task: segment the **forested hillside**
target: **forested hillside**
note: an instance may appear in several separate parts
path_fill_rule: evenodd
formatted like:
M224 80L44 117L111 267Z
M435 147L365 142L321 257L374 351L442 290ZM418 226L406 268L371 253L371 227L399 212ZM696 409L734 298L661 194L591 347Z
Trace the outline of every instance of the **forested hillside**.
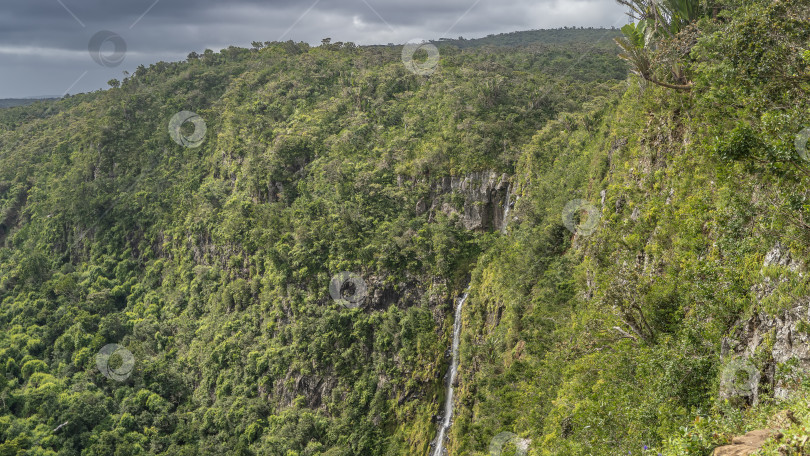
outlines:
M459 222L465 203L456 192L443 192L436 184L480 171L512 176L524 144L552 118L617 97L627 72L610 39L554 47L537 41L522 47L461 49L442 44L440 65L429 78L411 73L402 62L402 47L359 47L349 44L256 43L253 48L191 54L187 62L144 66L109 90L0 112L2 215L0 364L2 368L2 454L223 454L426 454L436 431L455 297L465 289L479 255L499 236L487 224L471 230ZM343 270L359 275L368 284L367 299L357 308L347 308L329 297L330 278ZM187 122L173 139L169 124L182 111L196 112L205 127ZM592 51L583 57L574 50L586 44Z
M442 415L456 304L465 291L453 417L445 445L448 455L707 455L739 433L764 426L778 410L793 412L764 454L805 454L810 336L805 258L810 250L807 152L810 121L810 5L800 0L627 1L636 23L621 30L545 30L439 43L436 67L422 50L409 62L400 46L361 46L327 40L320 46L274 42L189 55L188 61L145 66L102 91L0 111L0 455L197 455L429 455Z
M708 7L684 11L677 6L704 2L663 2L659 16L649 8L653 2L631 1L638 22L623 29L622 54L635 74L617 104L573 115L564 114L545 124L524 148L515 170L518 200L512 212L519 220L480 257L472 276L470 307L466 315L460 374L459 417L452 431L450 454L483 454L494 435L510 431L513 444L530 438L529 454L590 455L625 454L705 455L751 429L773 428L783 435L767 442L763 454L809 454L807 376L810 367L806 262L808 252L807 139L810 134L810 5L801 1L710 2ZM597 227L572 234L564 229L560 214L571 199L584 199L594 206L582 211L583 220L598 219ZM796 420L774 420L782 411Z

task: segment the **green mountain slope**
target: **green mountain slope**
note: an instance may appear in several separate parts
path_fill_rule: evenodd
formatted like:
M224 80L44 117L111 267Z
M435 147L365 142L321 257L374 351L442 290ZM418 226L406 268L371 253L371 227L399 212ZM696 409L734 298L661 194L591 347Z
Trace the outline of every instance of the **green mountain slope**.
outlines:
M573 111L599 97L615 97L626 74L610 41L589 43L593 52L583 57L564 47L463 49L443 44L439 70L430 77L415 76L401 63L401 47L361 48L339 42L314 48L290 42L190 56L188 62L144 66L112 90L68 97L55 104L5 110L0 116L2 241L0 252L2 415L3 454L30 450L38 454L426 454L434 436L451 329L453 297L462 291L479 254L498 236L484 226L470 231L460 221L464 197L437 189L436 183L482 171L511 174L524 143L558 113ZM368 297L360 309L347 309L330 299L329 279L341 270L356 273L368 283ZM180 111L195 111L207 126L199 147L184 147L169 136L169 120ZM99 368L98 353L117 343L133 354L131 360L116 353ZM548 62L578 67L578 73L564 74Z
M627 0L638 16L613 45L614 31L550 31L441 42L439 67L425 76L413 75L401 61L402 47L328 43L316 48L290 42L190 55L187 63L155 63L110 90L0 111L0 407L0 454L97 454L428 455L444 399L455 299L465 292L453 420L446 446L449 455L706 455L745 431L772 426L783 435L766 443L763 454L806 454L810 339L807 305L808 226L806 128L810 127L810 11L803 1ZM355 273L359 307L330 297L330 281L340 272ZM191 110L206 124L205 136L183 124L181 145L170 136L170 118Z
M545 125L524 150L515 171L518 200L513 211L519 221L480 258L473 275L460 372L459 417L452 432L450 454L485 454L495 435L508 431L531 441L529 454L582 455L625 454L710 455L714 448L751 429L774 426L769 418L779 410L792 410L802 424L776 425L787 437L767 444L765 454L807 454L807 368L806 259L808 251L806 129L810 122L807 100L810 81L808 6L802 2L723 2L726 10L700 20L673 40L660 40L653 78L672 78L668 64L686 69L689 91L676 90L634 80L621 99L587 115L563 116ZM567 201L580 198L591 202L596 229L573 236L563 228L562 212Z

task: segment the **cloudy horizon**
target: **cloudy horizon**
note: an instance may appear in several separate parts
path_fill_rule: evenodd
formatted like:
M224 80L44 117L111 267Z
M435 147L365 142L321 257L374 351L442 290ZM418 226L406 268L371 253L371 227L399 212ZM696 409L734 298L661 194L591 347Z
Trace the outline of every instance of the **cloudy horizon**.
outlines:
M624 9L613 0L448 0L440 4L426 0L416 0L407 4L390 0L317 0L298 2L291 0L236 0L225 4L208 0L141 0L112 4L97 0L34 0L6 5L0 23L0 98L18 98L42 96L59 96L107 88L106 80L121 79L124 71L133 72L138 65L147 65L160 61L184 60L191 51L200 53L205 49L219 50L230 46L249 47L252 41L302 41L316 45L324 38L363 45L407 42L414 39L473 38L516 31L570 27L603 27L620 26L628 21ZM126 48L122 61L95 62L88 50L92 38L105 29L119 35ZM113 54L115 42L107 40L101 49L105 54Z

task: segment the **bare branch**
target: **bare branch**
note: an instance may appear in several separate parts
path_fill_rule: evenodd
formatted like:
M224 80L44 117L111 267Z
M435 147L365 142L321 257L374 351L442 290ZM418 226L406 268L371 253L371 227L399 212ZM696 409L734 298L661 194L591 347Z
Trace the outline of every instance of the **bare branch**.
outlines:
M618 326L615 326L611 328L613 329L620 333L625 338L631 339L632 340L636 342L638 342L638 338L622 329Z
M672 84L660 81L647 74L639 73L642 78L654 84L667 88L683 91L691 91L692 87L693 87L692 83L687 84L683 85L677 84Z

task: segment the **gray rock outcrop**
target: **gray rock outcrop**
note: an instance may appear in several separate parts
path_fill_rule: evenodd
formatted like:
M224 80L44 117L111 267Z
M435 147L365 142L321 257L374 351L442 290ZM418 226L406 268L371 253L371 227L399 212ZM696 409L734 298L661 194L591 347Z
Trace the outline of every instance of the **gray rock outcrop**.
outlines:
M725 365L724 371L725 377L737 379L735 384L721 380L720 398L725 399L734 397L741 398L751 404L756 404L764 391L772 392L775 398L783 399L788 396L800 374L810 372L810 297L799 296L792 306L775 316L759 311L740 324L735 334L723 340L721 350ZM793 258L787 249L778 243L765 255L763 267L776 266L784 268L787 272L800 273L804 266L801 262ZM764 299L775 291L779 283L786 279L772 279L766 276L753 290L758 300Z
M464 227L469 230L486 231L502 230L504 223L504 206L507 202L509 183L508 175L493 171L482 171L468 174L464 176L450 176L442 178L433 184L428 200L420 200L417 206L417 213L423 213L428 211L432 218L438 210L448 215L458 214Z

